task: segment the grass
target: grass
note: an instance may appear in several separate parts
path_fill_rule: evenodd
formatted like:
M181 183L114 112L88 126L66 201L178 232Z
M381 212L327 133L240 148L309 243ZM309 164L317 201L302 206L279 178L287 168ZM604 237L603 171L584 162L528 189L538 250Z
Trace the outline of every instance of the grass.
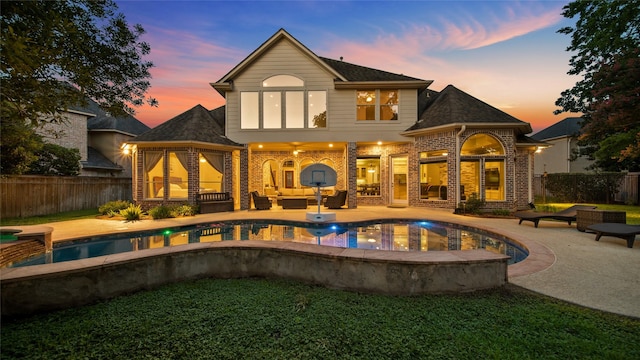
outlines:
M196 281L169 285L156 290L138 293L98 304L21 319L4 320L2 324L2 359L32 358L61 359L140 359L144 358L235 359L509 359L640 359L640 320L598 312L545 297L511 286L501 289L470 294L409 297L373 295L334 290L283 280L248 279L204 279Z
M626 212L626 220L627 224L640 225L640 206L617 204L591 204L587 203L581 205L590 205L597 206L597 210L607 210L622 211ZM554 211L559 211L567 208L575 204L563 203L548 203L544 204L540 203L541 204L536 204L536 208L540 211L545 211L549 210Z
M31 225L35 225L63 221L81 219L92 219L99 215L100 215L97 209L89 209L87 210L81 210L68 212L64 212L55 214L38 216L17 218L4 218L0 219L0 226L10 226Z

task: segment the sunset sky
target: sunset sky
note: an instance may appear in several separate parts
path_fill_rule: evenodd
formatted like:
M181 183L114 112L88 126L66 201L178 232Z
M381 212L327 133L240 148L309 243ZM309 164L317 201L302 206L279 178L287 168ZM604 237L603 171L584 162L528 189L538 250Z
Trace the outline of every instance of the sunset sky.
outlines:
M117 1L120 11L124 13L129 24L141 24L147 32L142 39L151 45L151 53L146 59L153 61L151 85L148 95L160 101L157 108L146 107L138 108L135 116L152 128L199 104L211 110L224 104L224 99L208 84L218 80L282 27L317 55L387 71L435 81L429 88L438 91L450 84L532 125L534 133L573 114L554 115L555 102L562 91L573 86L580 78L567 75L570 54L565 50L570 42L570 36L556 33L559 28L573 25L574 21L561 16L562 7L569 1L250 1Z

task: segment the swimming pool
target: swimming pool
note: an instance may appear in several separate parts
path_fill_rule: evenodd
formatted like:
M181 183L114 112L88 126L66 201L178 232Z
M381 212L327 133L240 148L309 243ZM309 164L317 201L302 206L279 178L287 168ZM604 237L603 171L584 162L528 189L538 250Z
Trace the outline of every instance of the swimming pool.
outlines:
M492 252L511 256L507 264L513 264L525 259L529 253L523 247L499 235L460 225L433 221L386 219L344 223L317 223L271 220L233 220L151 231L104 236L54 243L52 254L43 254L15 263L10 267L18 267L76 260L126 252L205 242L254 240L269 241L285 241L314 244L323 246L392 251L440 251L485 249Z

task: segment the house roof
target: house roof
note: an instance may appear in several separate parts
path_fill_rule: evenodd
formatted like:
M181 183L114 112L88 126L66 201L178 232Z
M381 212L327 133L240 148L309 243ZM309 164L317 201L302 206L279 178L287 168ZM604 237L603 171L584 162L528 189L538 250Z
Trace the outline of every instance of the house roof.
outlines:
M537 140L548 140L563 137L571 137L579 135L581 130L581 125L582 117L568 117L546 128L531 136L533 138Z
M130 115L117 117L113 117L106 112L94 101L90 99L87 99L87 103L82 105L71 107L71 110L79 111L83 113L93 114L93 117L90 117L87 122L87 129L90 131L114 131L124 133L132 136L136 136L149 130L150 128L146 125Z
M219 145L237 147L242 147L243 145L237 143L224 136L224 106L210 111L205 108L201 105L200 104L181 114L138 136L131 141L132 143L155 142L196 142Z
M426 87L433 81L428 81L412 77L371 68L349 63L341 60L336 60L323 57L318 57L337 72L342 75L343 80L337 80L338 84L340 81L353 82L415 82L422 83Z
M81 161L82 169L99 169L111 171L123 171L123 167L112 162L96 149L88 146L87 151L87 161Z
M281 40L288 40L298 49L310 59L334 77L335 84L336 88L361 88L369 84L378 88L400 88L404 87L409 88L425 88L433 82L432 80L424 80L402 75L374 69L345 62L326 58L318 56L283 29L280 29L272 36L218 81L210 84L213 87L222 94L233 89L233 79L248 67L261 56Z
M434 91L422 91L421 96L429 96L427 100L423 100L418 104L425 107L420 115L418 120L415 124L405 131L405 135L408 135L425 130L436 128L446 127L457 124L462 125L467 125L516 128L519 134L525 134L532 131L530 124L522 121L474 97L458 89L452 85L448 85L445 89L438 93Z

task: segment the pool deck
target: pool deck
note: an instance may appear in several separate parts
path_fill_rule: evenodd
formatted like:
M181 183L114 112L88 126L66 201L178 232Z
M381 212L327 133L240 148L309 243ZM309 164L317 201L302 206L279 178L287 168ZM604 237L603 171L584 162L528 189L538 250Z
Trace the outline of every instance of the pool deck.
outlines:
M546 295L583 306L608 312L640 318L640 242L636 242L633 248L627 248L625 240L612 237L602 237L599 242L595 242L595 234L579 232L574 224L570 226L565 222L542 221L537 229L530 223L518 224L518 219L487 218L453 215L450 210L440 210L417 208L392 208L376 206L362 206L355 209L330 210L336 213L337 222L346 222L385 218L410 219L427 219L466 225L502 234L519 242L529 248L530 254L526 260L508 267L509 283ZM310 207L306 210L286 209L277 208L260 211L255 210L196 215L182 218L128 222L116 220L88 219L42 224L53 228L52 238L54 242L92 236L146 230L236 219L274 219L304 221L307 212L317 212L317 207Z

